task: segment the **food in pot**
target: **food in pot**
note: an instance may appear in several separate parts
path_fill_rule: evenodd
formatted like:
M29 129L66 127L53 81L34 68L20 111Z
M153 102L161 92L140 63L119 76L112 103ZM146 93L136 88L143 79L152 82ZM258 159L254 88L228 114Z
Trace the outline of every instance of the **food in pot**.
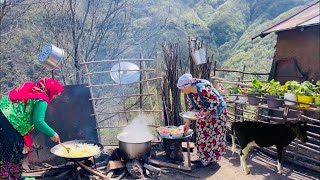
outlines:
M165 127L160 127L158 128L157 129L160 134L170 134L169 128Z
M84 143L77 143L73 144L66 144L65 146L68 148L70 148L69 153L65 148L60 145L61 146L57 149L56 149L54 153L59 156L69 158L78 158L94 156L100 153L100 147L96 145Z
M157 128L157 130L162 137L166 137L170 136L174 137L183 136L184 131L183 130L183 125L179 127L173 126L161 127Z
M183 130L182 130L177 127L178 128L169 128L170 134L182 134L183 132Z

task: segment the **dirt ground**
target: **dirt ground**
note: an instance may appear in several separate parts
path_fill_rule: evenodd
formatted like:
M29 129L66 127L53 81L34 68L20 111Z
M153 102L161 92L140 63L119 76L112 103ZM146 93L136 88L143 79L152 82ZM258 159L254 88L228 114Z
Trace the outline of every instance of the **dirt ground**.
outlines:
M190 172L179 171L172 169L160 168L167 172L162 174L158 179L161 180L193 180L197 179L206 180L217 180L215 179L224 180L285 180L289 179L298 180L320 180L320 175L316 172L288 162L284 162L283 169L283 174L279 175L277 172L277 163L276 159L265 154L257 150L253 149L250 152L247 158L247 163L250 170L250 174L246 175L242 170L240 166L240 161L238 151L232 155L231 148L230 150L231 145L229 144L228 148L226 149L226 153L219 162L206 167L204 167L200 164L202 163L192 164L192 171ZM196 159L195 153L191 153L191 159ZM124 179L133 179L128 174ZM165 157L164 152L159 155ZM185 157L186 159L186 153L184 153Z
M167 174L163 174L158 178L161 180L183 180L202 179L213 180L217 179L226 180L280 180L288 179L303 180L315 180L320 179L320 174L310 170L304 168L300 166L295 165L288 162L283 164L283 175L279 175L277 172L277 163L276 159L268 156L262 153L257 150L251 150L251 153L248 155L247 160L248 168L249 166L251 172L248 176L241 170L240 163L239 154L237 153L232 154L229 146L224 157L216 164L207 167L203 167L201 163L192 165L192 171L188 173L195 177L189 176L176 171L170 170ZM192 154L192 159L197 157L193 154Z

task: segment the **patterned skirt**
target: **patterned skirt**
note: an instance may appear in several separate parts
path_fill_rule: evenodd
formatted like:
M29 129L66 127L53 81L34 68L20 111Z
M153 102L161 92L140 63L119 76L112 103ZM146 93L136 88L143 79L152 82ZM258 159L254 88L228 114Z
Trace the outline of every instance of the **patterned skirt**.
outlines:
M216 118L212 116L208 116L205 118L197 121L196 124L196 145L198 154L197 154L200 159L202 163L215 162L216 162L221 159L221 156L225 154L226 142L226 111Z
M20 170L20 166L23 155L22 153L24 145L23 138L18 131L16 131L6 118L0 110L0 180L1 178L8 179L18 179L19 176L21 171Z

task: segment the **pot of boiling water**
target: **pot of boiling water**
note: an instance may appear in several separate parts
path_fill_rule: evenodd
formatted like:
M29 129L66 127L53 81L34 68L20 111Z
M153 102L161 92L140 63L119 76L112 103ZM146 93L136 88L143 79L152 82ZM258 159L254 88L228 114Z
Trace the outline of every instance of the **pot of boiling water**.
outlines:
M119 141L119 149L123 151L128 159L139 159L143 157L145 155L147 155L151 153L151 142L153 138L153 136L149 133L145 133L145 135L143 136L138 137L133 135L126 132L125 132L118 134L117 138Z

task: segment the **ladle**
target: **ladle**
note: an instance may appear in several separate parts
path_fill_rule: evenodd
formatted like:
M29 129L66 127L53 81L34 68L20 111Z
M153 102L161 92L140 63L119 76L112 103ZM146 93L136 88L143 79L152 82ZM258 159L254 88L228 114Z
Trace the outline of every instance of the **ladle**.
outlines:
M70 148L67 147L60 142L59 143L60 145L66 149L68 153L70 152Z

